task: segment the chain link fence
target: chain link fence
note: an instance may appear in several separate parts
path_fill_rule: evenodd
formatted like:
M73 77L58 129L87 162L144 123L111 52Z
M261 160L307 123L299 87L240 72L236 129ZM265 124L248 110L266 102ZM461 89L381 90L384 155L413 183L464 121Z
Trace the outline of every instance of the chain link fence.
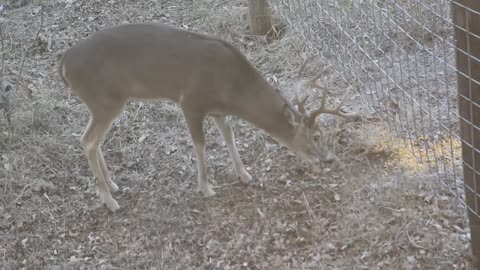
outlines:
M480 2L472 0L328 0L270 0L271 6L276 14L286 20L291 31L296 31L303 36L304 43L314 49L323 60L335 67L343 80L354 87L368 109L386 122L394 134L404 140L405 144L420 161L428 166L468 209L472 233L472 242L480 243L480 230L478 221L480 216L480 154L480 14ZM476 55L472 48L478 48Z

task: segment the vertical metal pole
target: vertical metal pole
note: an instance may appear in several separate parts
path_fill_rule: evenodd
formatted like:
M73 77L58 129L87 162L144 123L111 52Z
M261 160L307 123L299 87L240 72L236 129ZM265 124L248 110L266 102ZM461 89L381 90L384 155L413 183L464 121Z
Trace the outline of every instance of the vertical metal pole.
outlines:
M476 267L480 267L480 157L480 57L480 1L476 0L453 0L451 3L456 44L456 56L458 88L458 107L460 119L460 125L462 141L462 151L464 179L467 210L471 235L471 243L473 260Z

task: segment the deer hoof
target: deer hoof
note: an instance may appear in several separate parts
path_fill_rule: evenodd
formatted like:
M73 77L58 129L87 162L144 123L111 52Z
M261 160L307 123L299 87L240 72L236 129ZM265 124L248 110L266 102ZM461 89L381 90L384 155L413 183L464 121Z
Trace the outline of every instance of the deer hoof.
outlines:
M113 212L117 211L120 208L119 205L115 199L114 199L110 196L100 196L102 197L102 201L107 207L109 209Z
M110 190L112 193L116 193L120 191L120 189L117 184L112 181L111 181L107 183L109 184L108 185L110 189Z
M247 184L251 183L253 179L252 176L247 172L245 171L243 172L238 176L240 181L245 184Z
M201 193L202 193L205 198L207 198L212 197L216 195L216 194L215 190L214 192L210 185L209 185L205 187L203 187L199 189Z

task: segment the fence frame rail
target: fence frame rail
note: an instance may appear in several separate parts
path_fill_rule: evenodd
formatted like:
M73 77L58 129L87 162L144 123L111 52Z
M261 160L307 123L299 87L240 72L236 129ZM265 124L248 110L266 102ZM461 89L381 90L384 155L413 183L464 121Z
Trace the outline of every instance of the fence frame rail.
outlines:
M463 174L465 189L465 199L471 234L471 242L473 259L476 266L478 267L480 262L480 178L480 86L480 45L480 2L473 0L456 0L451 3L452 14L456 44L456 49L458 100L458 106L462 144Z

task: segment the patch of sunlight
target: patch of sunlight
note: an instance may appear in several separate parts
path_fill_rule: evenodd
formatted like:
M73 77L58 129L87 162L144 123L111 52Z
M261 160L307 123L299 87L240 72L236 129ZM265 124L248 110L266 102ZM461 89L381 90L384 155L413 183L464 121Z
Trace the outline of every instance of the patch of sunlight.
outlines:
M388 130L383 129L374 133L375 147L377 151L388 153L388 158L384 165L385 168L401 168L408 171L423 171L431 169L436 170L450 170L455 167L461 166L461 141L453 137L447 137L433 141L428 141L424 138L413 140L399 138L390 133Z

